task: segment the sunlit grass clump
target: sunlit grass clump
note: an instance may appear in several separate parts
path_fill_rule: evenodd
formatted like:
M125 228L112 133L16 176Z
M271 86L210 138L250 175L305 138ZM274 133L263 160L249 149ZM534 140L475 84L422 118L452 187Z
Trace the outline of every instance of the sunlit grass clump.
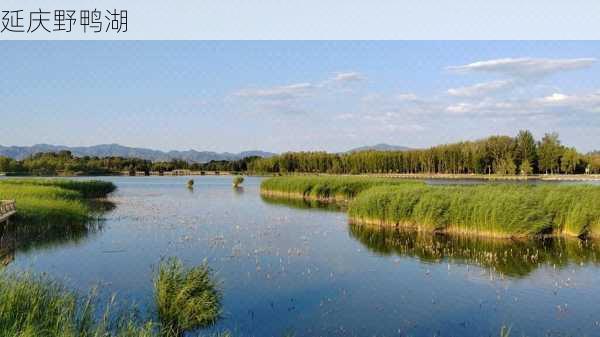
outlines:
M382 186L370 189L358 195L349 205L349 216L353 221L390 226L412 227L419 230L504 237L517 236L531 236L547 234L576 236L581 237L600 236L600 187L588 186L568 186L548 185L540 186L505 184L491 184L493 185L457 186Z
M115 190L115 185L109 182L97 181L76 181L55 179L51 180L31 179L0 180L0 200L15 200L17 208L16 221L31 224L46 224L55 223L70 224L87 222L92 216L91 211L86 199L104 197L109 193Z
M261 193L265 195L279 196L291 198L302 198L317 199L335 201L347 201L355 197L361 192L374 186L387 185L420 186L425 184L421 182L394 179L365 177L339 176L289 176L287 177L277 177L264 180L261 184Z
M213 277L211 269L205 264L186 269L180 260L173 258L161 262L154 279L155 299L162 332L166 336L181 336L185 331L211 325L218 319L221 313L221 294Z

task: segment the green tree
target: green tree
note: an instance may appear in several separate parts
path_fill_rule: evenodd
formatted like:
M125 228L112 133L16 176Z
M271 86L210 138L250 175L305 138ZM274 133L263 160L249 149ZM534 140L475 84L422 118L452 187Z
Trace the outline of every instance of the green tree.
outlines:
M575 173L580 161L580 156L577 151L573 148L566 148L563 153L561 160L561 170L566 173L570 174Z
M501 159L499 163L496 165L496 169L495 173L499 175L514 175L516 170L516 166L513 160L509 155L508 157Z
M515 139L515 162L520 168L523 162L528 161L529 165L533 170L537 165L538 155L538 151L536 142L531 132L527 130L521 130L518 134Z
M558 172L559 168L560 158L563 152L563 148L561 144L557 133L546 133L542 139L539 145L539 165L540 171L553 174Z
M6 157L0 156L0 172L8 172L10 168L11 160L10 158Z
M530 163L529 160L525 159L525 160L521 162L519 169L521 175L529 175L533 173L533 168Z

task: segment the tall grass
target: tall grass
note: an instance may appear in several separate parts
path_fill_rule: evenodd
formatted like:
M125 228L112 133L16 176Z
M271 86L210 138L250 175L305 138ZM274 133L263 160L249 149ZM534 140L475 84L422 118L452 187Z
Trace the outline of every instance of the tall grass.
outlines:
M546 234L565 235L583 237L600 236L600 188L592 186L569 186L547 185L541 186L502 184L459 186L383 186L370 189L358 195L349 205L349 217L356 222L365 222L383 225L413 227L420 230L442 232L463 233L505 237L518 236L530 236Z
M108 305L104 315L100 320L93 319L94 305L94 297L81 298L61 285L44 277L34 276L30 274L12 274L0 273L0 337L149 337L154 336L154 324L150 322L140 324L130 316L124 316L116 320L110 318L110 304Z
M16 221L31 224L47 224L51 223L74 224L81 224L91 219L91 208L87 202L88 198L104 197L115 189L114 183L98 181L77 181L53 179L52 180L30 179L16 180L0 180L0 199L10 199L16 201L17 208Z
M288 176L265 179L261 184L261 192L263 195L280 196L290 198L297 198L316 199L334 201L347 201L355 197L361 192L374 186L387 185L420 186L425 184L421 182L411 181L405 181L393 179L366 177L340 176Z
M11 179L1 181L2 184L37 186L50 186L72 191L79 192L83 198L98 198L105 197L116 190L116 186L111 182L96 180L81 180L59 179Z
M158 316L162 325L161 329L164 336L182 336L185 331L211 325L218 319L221 313L221 294L213 278L211 269L205 264L190 268L185 268L180 260L173 257L160 263L154 279L155 301L158 311Z
M587 185L535 185L501 184L434 186L421 182L382 178L342 176L290 176L265 179L261 185L262 196L344 202L349 201L348 210L352 222L392 226L403 226L425 231L470 234L503 237L520 237L552 234L580 237L600 237L600 187Z

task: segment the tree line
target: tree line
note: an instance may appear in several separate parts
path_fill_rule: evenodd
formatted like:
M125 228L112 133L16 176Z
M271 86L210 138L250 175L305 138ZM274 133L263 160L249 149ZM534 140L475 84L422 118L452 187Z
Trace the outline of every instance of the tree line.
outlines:
M581 154L573 147L563 146L557 133L548 133L537 142L530 131L522 130L516 137L504 136L493 136L479 140L440 145L429 148L404 151L366 151L350 153L303 152L290 152L268 158L261 158L248 163L248 169L253 172L288 173L294 172L344 174L388 173L467 174L497 174L501 175L559 173L569 174L600 173L600 153Z
M139 158L86 156L80 157L75 156L69 151L59 151L61 152L37 153L20 161L6 157L0 156L0 171L9 175L37 175L42 176L65 175L112 175L127 172L133 175L137 172L143 172L148 175L152 172L166 172L176 170L207 171L231 171L238 172L247 171L249 162L259 157L250 157L238 160L228 161L211 161L207 163L192 163L182 160L176 160L156 162Z
M569 174L600 173L600 152L580 153L574 148L563 145L557 133L547 133L539 141L535 139L530 131L524 130L518 133L516 137L504 136L493 136L479 140L440 145L429 148L404 151L366 151L347 153L307 152L289 152L267 158L251 157L230 161L213 161L206 163L193 163L182 160L176 160L156 162L137 158L115 157L75 156L69 151L36 154L22 160L17 160L0 156L0 172L15 175L105 175L142 172L167 172L175 170L247 172L260 173L295 173L365 174L374 173L482 174L512 175L517 174Z

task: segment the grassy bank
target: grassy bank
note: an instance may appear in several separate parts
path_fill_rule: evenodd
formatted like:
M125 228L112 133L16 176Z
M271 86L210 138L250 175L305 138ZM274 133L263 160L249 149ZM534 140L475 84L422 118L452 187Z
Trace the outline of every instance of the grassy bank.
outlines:
M600 237L600 187L593 186L491 184L474 185L434 186L419 182L379 178L357 177L337 177L333 176L317 177L304 176L266 179L261 186L261 193L273 197L300 198L333 201L350 201L348 211L351 222L385 226L395 226L408 227L422 231L468 234L501 237L520 237L542 235L562 235L580 237Z
M58 223L69 224L87 222L92 216L88 199L105 197L117 188L111 182L95 181L78 181L54 179L47 180L37 179L0 180L0 199L16 200L17 212L14 221L30 224L41 224Z
M385 185L422 186L423 182L403 181L396 179L366 177L340 176L288 176L266 179L261 184L261 194L268 196L277 197L308 199L327 201L345 202L354 198L361 192L373 187Z

